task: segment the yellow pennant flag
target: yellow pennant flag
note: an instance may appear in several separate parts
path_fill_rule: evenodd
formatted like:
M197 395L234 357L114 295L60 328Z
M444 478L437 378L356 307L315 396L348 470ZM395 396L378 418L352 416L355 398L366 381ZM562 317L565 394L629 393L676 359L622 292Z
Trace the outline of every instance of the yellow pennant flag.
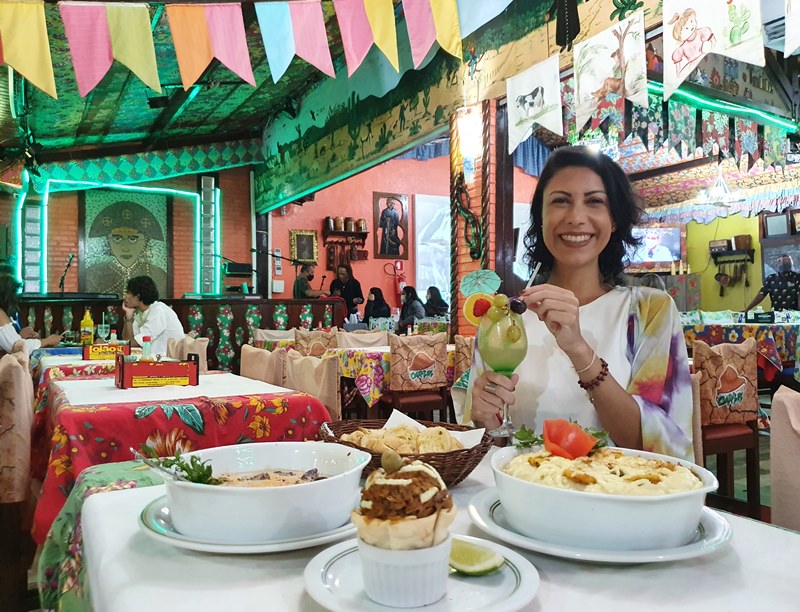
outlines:
M436 37L437 41L444 50L460 59L462 58L462 46L458 13L457 0L430 0L431 9L436 31Z
M2 56L6 64L10 66L37 87L57 100L55 83L43 3L39 2L34 3L0 2L0 38L2 42Z
M148 7L144 4L115 4L107 3L106 8L106 13L112 48L112 54L115 59L127 67L144 83L155 92L162 93L158 73Z
M364 0L365 9L376 46L383 52L395 70L399 72L399 65L397 39L393 0Z

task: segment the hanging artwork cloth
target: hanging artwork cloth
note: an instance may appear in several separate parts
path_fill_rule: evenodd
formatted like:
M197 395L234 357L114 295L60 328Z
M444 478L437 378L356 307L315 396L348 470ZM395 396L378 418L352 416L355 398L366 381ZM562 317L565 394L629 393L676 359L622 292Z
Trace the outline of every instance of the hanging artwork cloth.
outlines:
M654 135L654 151L660 146L659 138L662 134L664 117L662 100L660 96L651 94L648 97L649 105L646 107L635 104L631 104L631 111L625 115L629 118L629 124L626 129L626 135L635 134L641 142L645 149L649 151L650 134Z
M43 2L22 3L18 2L0 2L0 57L4 63L11 67L37 87L53 98L57 97Z
M622 97L642 106L648 106L646 61L643 11L638 11L626 19L587 40L575 45L576 105L576 122L579 130L590 119L602 102L606 101L614 105Z
M785 129L768 124L764 126L763 153L764 167L769 168L770 166L781 167L786 167L787 133Z
M161 93L148 8L146 4L86 4L74 2L60 2L59 8L69 46L79 92L83 98L96 87L111 67L115 58L127 67L154 91Z
M785 0L785 27L784 50L784 57L786 58L795 53L800 47L800 0Z
M735 158L738 166L743 155L748 155L748 172L759 158L758 133L758 125L753 121L740 118L735 118Z
M759 66L765 66L760 0L705 0L701 3L694 0L663 0L664 36L664 99L668 99L685 79L692 73L702 59L711 52Z
M668 104L668 138L669 148L675 150L678 155L682 158L693 153L696 146L696 109L676 101L670 100Z
M559 53L506 80L507 94L509 144L509 154L513 153L519 144L531 136L535 126L539 125L559 135L563 135L560 83Z
M729 116L723 113L706 110L702 110L702 124L701 126L703 150L705 155L717 155L721 154L724 157L730 157L730 139Z

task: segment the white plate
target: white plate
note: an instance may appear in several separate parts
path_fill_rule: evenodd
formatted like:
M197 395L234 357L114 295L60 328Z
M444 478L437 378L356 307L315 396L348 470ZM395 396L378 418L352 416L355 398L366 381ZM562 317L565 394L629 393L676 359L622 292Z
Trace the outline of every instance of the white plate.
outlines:
M406 608L403 610L422 610L426 612L490 610L497 612L518 610L534 599L539 587L539 574L533 565L519 554L503 546L490 541L472 537L453 534L454 538L474 543L494 550L505 557L505 564L496 572L485 576L473 577L451 572L445 597L430 605L418 608ZM307 564L304 574L306 589L316 602L332 611L386 611L399 609L381 605L368 598L363 587L363 579L357 539L352 539L330 547L317 555Z
M173 525L171 520L166 496L161 496L146 506L139 515L139 525L147 535L159 541L181 548L203 552L226 554L258 554L288 551L312 547L332 542L346 537L350 537L356 533L355 525L350 522L333 530L312 536L297 539L262 542L258 542L250 544L228 544L212 541L205 541L186 536L177 531Z
M595 562L629 564L671 561L701 556L712 552L731 538L732 531L727 521L718 513L704 506L694 538L684 546L672 548L634 551L612 551L576 548L547 542L519 534L508 523L504 514L497 489L489 488L475 495L470 501L468 509L470 517L475 525L488 534L506 542L532 551L574 560Z

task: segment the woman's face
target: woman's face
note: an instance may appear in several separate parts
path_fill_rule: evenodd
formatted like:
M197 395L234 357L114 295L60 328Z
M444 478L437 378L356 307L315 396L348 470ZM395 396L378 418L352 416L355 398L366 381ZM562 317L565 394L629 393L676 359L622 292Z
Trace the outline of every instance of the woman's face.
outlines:
M695 31L697 26L696 17L693 15L688 17L686 21L681 30L681 40L687 40Z
M374 294L370 292L368 296L368 300L370 301L374 301L375 300L375 296Z
M545 245L553 256L555 261L555 268L566 266L573 269L588 266L597 267L600 254L609 242L613 227L608 198L602 179L591 169L583 167L568 167L557 172L545 188L543 202L543 236Z
M108 237L109 245L112 253L117 260L126 267L130 267L140 259L146 247L146 239L144 235L134 229L122 227L113 229Z

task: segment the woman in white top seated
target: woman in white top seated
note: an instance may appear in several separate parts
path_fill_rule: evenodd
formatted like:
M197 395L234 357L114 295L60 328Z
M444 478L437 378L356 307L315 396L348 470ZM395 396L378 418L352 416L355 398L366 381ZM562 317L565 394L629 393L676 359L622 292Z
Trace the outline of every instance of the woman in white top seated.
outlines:
M25 327L18 332L11 318L12 314L18 311L17 297L21 284L13 275L0 270L0 353L11 353L18 342L22 342L22 348L28 354L37 348L55 346L62 340L61 335L53 334L41 340L33 329L29 327Z
M540 434L545 418L571 418L585 427L604 428L616 445L692 459L692 398L686 347L677 309L669 294L647 287L623 287L623 261L627 247L637 245L631 231L638 218L637 199L625 174L612 159L583 147L567 147L554 151L542 172L533 197L530 228L525 240L529 263L540 262L543 282L524 291L521 297L529 309L523 314L529 348L525 359L510 379L485 367L476 348L470 375L470 382L460 420L493 429L499 425L504 402L508 403L514 426L525 425Z
M151 355L167 355L168 342L171 337L179 341L185 337L183 327L175 312L168 306L158 300L158 290L153 280L148 276L139 276L130 279L127 284L126 292L122 306L125 313L125 317L122 338L126 340L130 340L133 346L141 346L144 336L150 336Z

